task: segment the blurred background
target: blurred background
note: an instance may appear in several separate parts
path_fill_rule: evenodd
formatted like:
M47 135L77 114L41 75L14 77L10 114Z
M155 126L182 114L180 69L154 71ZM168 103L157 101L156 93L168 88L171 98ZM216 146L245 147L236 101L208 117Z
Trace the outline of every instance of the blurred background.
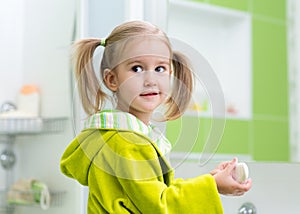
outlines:
M80 129L85 116L82 112L78 98L70 64L70 46L74 40L87 37L96 37L105 38L114 27L125 21L138 19L152 22L166 32L170 37L184 42L206 59L217 77L221 86L225 102L221 113L213 112L214 103L205 91L205 84L198 81L194 97L187 112L181 119L167 123L165 133L174 145L172 160L178 170L177 177L195 176L209 171L217 161L226 160L236 156L242 161L249 163L251 175L258 181L249 194L244 197L236 198L223 197L225 213L237 213L238 208L246 201L252 201L256 206L259 213L298 213L292 209L297 206L297 192L300 188L295 179L299 177L300 145L300 41L300 2L296 0L115 0L66 0L62 1L18 0L3 1L0 10L0 105L4 113L3 104L12 102L17 108L22 87L30 85L38 88L38 100L39 106L38 119L30 118L24 121L12 122L5 117L0 117L0 147L2 166L0 170L0 213L25 213L78 214L85 213L88 190L60 173L59 162L63 151ZM52 201L50 208L43 211L38 204L23 206L18 205L8 206L7 193L11 185L21 178L37 179L46 183L50 190ZM214 154L205 167L199 167L198 161L212 132L214 122L220 119L224 120L224 126L219 133L221 137L212 149L205 151ZM7 160L12 162L11 167L3 164Z

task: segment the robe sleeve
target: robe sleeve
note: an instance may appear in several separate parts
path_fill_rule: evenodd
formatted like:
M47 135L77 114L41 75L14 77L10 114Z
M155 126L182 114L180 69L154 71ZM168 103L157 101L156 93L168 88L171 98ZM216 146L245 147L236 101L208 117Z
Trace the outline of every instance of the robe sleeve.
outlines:
M218 214L223 213L223 210L220 198L214 178L209 174L189 179L174 179L173 169L165 167L162 159L158 156L157 152L150 143L133 133L118 133L109 145L110 155L107 156L107 163L111 163L109 169L111 169L110 173L114 173L114 176L118 177L119 182L131 202L127 204L128 209L135 208L141 213L167 213L171 214L182 213ZM115 142L118 142L118 146ZM104 153L109 154L109 152Z

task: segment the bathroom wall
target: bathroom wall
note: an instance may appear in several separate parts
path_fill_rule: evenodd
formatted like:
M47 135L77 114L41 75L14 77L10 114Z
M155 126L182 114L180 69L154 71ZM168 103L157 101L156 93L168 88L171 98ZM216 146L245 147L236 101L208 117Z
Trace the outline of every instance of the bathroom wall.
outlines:
M0 42L1 47L0 54L0 104L7 100L15 102L17 93L23 84L34 84L39 87L41 99L41 118L65 118L61 132L17 136L13 147L16 154L16 164L13 169L14 175L12 183L21 178L31 178L41 180L47 184L51 192L56 194L52 196L53 206L42 213L81 213L83 201L81 197L82 193L80 185L74 181L62 175L59 168L60 157L67 146L74 136L73 123L71 118L73 105L71 78L71 70L69 64L70 45L72 40L75 15L76 1L68 0L63 1L55 0L50 1L30 0L13 0L1 3L0 14L0 25L1 29ZM15 213L29 213L34 214L43 212L39 206L17 206ZM1 169L0 178L0 186L2 191L6 179L5 171ZM0 143L1 151L4 145Z
M41 96L41 116L44 118L58 118L63 117L68 119L65 121L63 133L52 133L33 136L22 136L18 137L15 147L18 159L15 171L15 179L22 178L35 178L44 182L48 185L50 190L62 197L53 197L53 200L56 204L44 213L80 213L82 201L80 197L80 186L75 182L62 175L59 168L60 157L67 146L74 136L73 123L71 118L73 101L71 95L72 86L70 80L71 80L70 57L69 57L74 28L76 1L68 0L63 2L58 0L52 1L26 0L23 8L24 14L23 37L23 83L33 83L39 85ZM39 207L18 207L17 213L42 213Z
M232 0L225 1L219 0L195 0L194 2L210 5L219 6L249 13L252 17L252 32L251 36L252 50L252 107L252 117L249 119L227 118L222 140L217 152L221 154L236 154L249 155L253 160L260 161L290 161L289 130L289 108L287 51L287 35L286 0L280 0L276 1L268 0L263 1L257 0L242 0L238 1ZM187 116L183 119L189 124L199 123L202 129L202 135L196 141L195 147L191 148L193 152L201 152L212 123L208 118L202 117L197 123L195 118ZM169 123L167 133L169 138L176 143L177 134L181 128L182 122L177 121ZM184 139L189 139L191 134L187 128ZM234 82L236 77L231 77Z
M0 54L0 78L1 82L0 99L0 105L6 101L15 101L15 98L21 84L23 75L22 71L23 53L22 55L23 43L23 38L22 40L23 32L23 0L13 0L1 5L0 11L0 26L1 30L0 39L0 47L1 45Z
M291 150L290 148L291 154L291 160L299 162L300 160L300 135L299 128L300 122L299 124L300 118L300 95L299 97L300 91L300 63L299 59L300 55L300 44L299 40L300 32L300 2L296 0L288 0L288 9L289 29L288 38L289 38L288 42L289 54L289 77L290 109L289 107L290 113L290 134Z
M22 16L23 13L22 8L22 0L13 0L3 4L0 8L0 26L1 30L0 39L0 46L2 47L0 50L0 91L0 106L6 101L14 101L17 93L21 84L23 75L22 72L22 56L21 52L22 48L22 23L23 25ZM5 184L5 179L0 179L0 189L4 189L3 188ZM4 175L4 171L1 166L0 171L0 175ZM0 152L5 145L0 144Z

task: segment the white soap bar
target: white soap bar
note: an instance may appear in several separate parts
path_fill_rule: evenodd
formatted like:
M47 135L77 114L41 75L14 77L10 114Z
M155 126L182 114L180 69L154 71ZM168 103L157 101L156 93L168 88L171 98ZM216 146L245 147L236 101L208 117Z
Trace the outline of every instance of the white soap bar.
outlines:
M234 171L233 172L233 178L240 183L241 183L247 180L249 175L249 171L248 167L245 163L241 162L243 163L237 163Z

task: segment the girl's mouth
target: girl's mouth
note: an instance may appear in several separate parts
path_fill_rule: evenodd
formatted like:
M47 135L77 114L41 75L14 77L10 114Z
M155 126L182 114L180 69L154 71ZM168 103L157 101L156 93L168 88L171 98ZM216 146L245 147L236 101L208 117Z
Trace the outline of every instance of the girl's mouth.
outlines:
M151 92L149 93L141 94L140 96L146 97L151 96L155 96L159 94L160 93L155 92Z

